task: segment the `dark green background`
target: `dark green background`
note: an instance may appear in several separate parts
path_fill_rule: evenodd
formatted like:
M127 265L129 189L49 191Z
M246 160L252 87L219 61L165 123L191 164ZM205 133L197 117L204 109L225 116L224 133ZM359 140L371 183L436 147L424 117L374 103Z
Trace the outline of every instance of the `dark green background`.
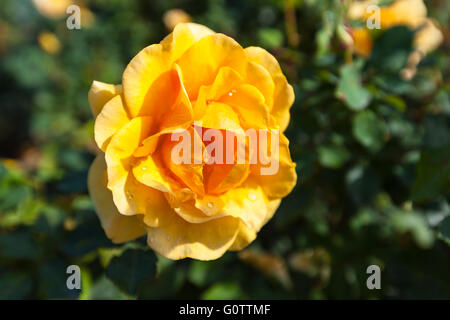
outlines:
M28 299L171 298L214 298L375 299L450 298L450 220L449 197L450 147L450 96L449 21L450 3L446 1L427 1L429 14L439 21L446 36L444 44L422 61L412 81L404 81L398 75L411 49L412 32L405 28L396 28L379 34L371 58L364 60L355 57L352 64L344 63L349 55L340 37L343 20L342 1L210 0L152 0L142 1L94 0L84 2L95 15L94 26L68 31L64 19L52 20L41 16L28 0L3 0L0 9L0 187L0 299ZM232 252L215 261L203 262L188 259L174 262L157 256L144 246L145 238L123 246L113 245L104 235L87 192L86 180L88 168L94 157L93 122L86 95L93 80L119 84L124 67L139 50L162 39L168 32L162 20L163 13L172 8L183 8L196 21L231 36L244 46L255 45L264 47L276 56L295 91L296 99L291 111L291 122L287 131L292 157L297 164L298 184L247 251L239 254ZM41 31L51 31L61 40L62 50L51 56L39 47L37 39ZM82 272L82 291L66 289L66 267L72 264L80 265ZM366 269L371 263L382 267L382 290L368 290ZM296 33L300 36L298 45L292 40Z

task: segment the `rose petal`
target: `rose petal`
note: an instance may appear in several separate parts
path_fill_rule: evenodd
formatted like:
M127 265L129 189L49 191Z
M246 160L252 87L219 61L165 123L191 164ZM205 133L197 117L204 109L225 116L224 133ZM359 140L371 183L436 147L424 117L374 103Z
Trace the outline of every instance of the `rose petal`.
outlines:
M265 103L265 98L255 87L247 84L243 84L235 89L232 95L225 95L219 101L232 107L233 109L239 116L240 123L244 129L249 129L268 128L269 124L270 109Z
M96 117L100 113L106 102L113 98L114 96L122 94L122 85L117 85L109 84L97 81L93 81L90 89L88 94L88 98L93 116Z
M173 62L185 52L189 48L204 37L214 33L206 27L190 23L186 24L180 24L175 27L174 32L167 37L159 44L155 44L147 47L140 51L130 62L125 70L122 78L125 100L132 117L140 114L141 110L146 103L147 94L154 81L163 73L171 69Z
M229 247L233 244L238 232L239 220L232 217L225 217L202 223L191 223L187 222L175 213L169 215L165 215L165 223L159 227L155 228L149 228L148 232L147 241L148 245L159 254L174 260L182 259L187 257L200 260L211 260L216 259L223 255Z
M103 228L108 238L109 238L115 243L120 243L132 240L146 234L146 229L137 216L125 216L119 213L113 201L111 191L106 188L107 179L106 172L106 165L103 153L102 154L96 157L89 170L88 181L89 192L93 200L94 206Z
M194 44L181 56L177 62L182 72L187 93L191 100L196 100L198 95L199 91L201 85L212 85L220 68L227 66L233 69L240 74L244 74L247 60L245 53L241 46L234 40L222 34L212 34L204 37L199 41Z
M99 148L103 151L105 151L111 137L121 128L128 123L129 119L123 104L121 96L117 95L107 102L104 106L100 113L97 117L95 121L94 131L95 135L95 140Z
M280 66L274 57L264 49L257 47L249 47L245 49L245 51L250 61L257 63L264 67L271 75L275 85L274 91L273 104L271 111L272 116L274 117L282 132L285 130L289 122L290 117L289 110L293 103L295 98L294 92L292 86L288 84L286 78L282 73Z
M296 184L297 178L296 170L295 169L296 165L292 162L289 150L289 141L281 132L279 135L278 168L277 169L275 164L272 169L274 173L263 175L261 170L266 169L268 174L271 170L269 168L276 159L276 155L271 156L270 147L271 135L270 133L266 135L268 141L266 154L270 159L269 163L264 165L259 160L257 164L251 164L251 179L254 179L263 189L268 198L271 199L283 198L290 193ZM258 147L262 146L262 142L258 142Z

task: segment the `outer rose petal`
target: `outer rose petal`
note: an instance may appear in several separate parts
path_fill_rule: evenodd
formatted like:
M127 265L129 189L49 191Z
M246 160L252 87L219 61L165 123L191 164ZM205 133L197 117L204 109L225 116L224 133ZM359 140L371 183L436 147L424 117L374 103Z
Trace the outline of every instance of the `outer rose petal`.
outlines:
M155 80L163 73L169 70L170 66L170 57L171 55L170 48L166 48L159 44L155 44L147 47L142 50L130 61L123 74L122 80L124 91L125 100L131 116L134 117L140 114L142 108L145 103L147 93Z
M149 117L144 117L140 118L134 118L114 135L106 150L105 156L108 168L108 187L113 193L114 202L122 214L131 215L138 213L144 213L141 205L137 205L136 202L141 197L135 197L133 191L139 192L139 188L135 184L134 176L129 177L130 163L129 157L131 156L144 137L148 136L151 127L152 119ZM134 190L129 190L131 188Z
M177 62L181 69L187 93L192 100L196 99L201 85L212 85L218 72L221 67L230 67L240 74L245 74L247 61L245 53L240 45L228 36L221 34L214 34L204 37L193 45L181 56Z
M105 151L111 137L129 121L129 119L123 104L121 96L117 95L106 103L100 113L97 117L95 121L94 131L95 135L95 140L99 148L103 151Z
M131 116L135 116L139 114L147 97L147 92L155 80L164 72L170 69L174 60L183 54L186 50L203 37L212 33L212 31L205 27L198 25L189 23L187 24L180 24L176 26L172 34L167 37L159 44L155 44L147 47L140 51L130 62L125 70L122 78L125 100L130 112Z
M238 233L239 220L232 217L225 217L202 223L191 223L187 222L175 213L164 215L165 223L156 228L149 228L147 242L150 247L160 254L170 259L176 260L188 257L201 260L211 260L216 259L223 255L233 243Z
M277 172L272 175L261 175L261 168L267 167L261 164L251 165L252 174L250 179L254 179L263 189L268 198L272 200L275 199L279 199L284 197L290 193L296 184L297 178L296 169L295 171L296 164L292 162L289 150L289 140L282 134L279 135L279 167ZM270 138L268 134L268 141Z
M269 72L272 77L277 74L282 73L281 67L275 57L268 52L264 49L259 47L246 47L245 51L250 61L254 62L262 66Z
M106 102L113 98L113 97L117 95L122 94L122 85L116 85L104 83L97 81L93 81L90 89L88 94L88 98L93 116L96 117L100 113Z
M250 228L246 226L242 221L239 227L239 232L234 243L228 250L235 251L242 250L252 242L256 237L256 232ZM272 200L267 205L267 214L262 225L264 225L267 221L271 219L275 212L278 208L282 200Z
M247 180L242 186L231 190L219 196L207 196L201 199L197 199L195 206L207 215L210 216L230 216L238 218L254 231L258 231L262 227L266 220L267 212L267 206L269 202L261 188L251 180Z
M289 110L294 102L295 98L293 87L289 84L283 74L278 75L274 76L275 87L274 102L273 107L271 112L272 116L276 119L279 125L281 132L285 131L289 123L290 119L290 115Z
M146 230L144 225L137 216L124 216L119 213L113 201L111 192L106 187L106 165L103 154L100 154L93 162L89 171L88 180L89 193L92 197L94 205L102 226L107 236L115 243L119 243L129 241L139 237L145 234Z
M191 124L193 117L193 113L191 103L184 87L179 68L176 64L173 68L161 74L153 83L149 89L146 96L145 104L140 112L141 116L151 116L158 125L158 130L161 131L170 130L181 127L184 128ZM164 96L164 100L160 98Z
M241 222L240 222L238 235L237 236L234 243L232 245L229 249L229 250L234 251L238 251L243 249L247 246L255 239L257 235L255 231L245 225L245 223Z
M275 88L275 84L269 72L261 65L255 62L250 61L247 66L247 77L245 82L257 88L265 98L265 104L271 108L273 105L274 92Z
M171 62L175 61L190 47L204 37L216 33L205 26L193 23L181 23L177 24L172 33L167 36L161 43L164 46L171 46Z
M289 110L293 103L295 98L294 92L292 86L288 84L287 80L283 74L277 60L272 55L262 48L256 47L249 47L244 50L251 61L259 64L265 68L271 75L275 85L273 103L271 111L272 116L274 117L282 132L285 130L289 122L290 117Z

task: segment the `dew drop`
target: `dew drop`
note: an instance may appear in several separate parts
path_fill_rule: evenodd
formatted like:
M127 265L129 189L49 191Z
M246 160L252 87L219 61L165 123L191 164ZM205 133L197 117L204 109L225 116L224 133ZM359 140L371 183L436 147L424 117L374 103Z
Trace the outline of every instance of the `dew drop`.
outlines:
M249 195L249 199L253 201L256 200L256 195L254 193L250 193Z
M147 170L147 167L143 166L145 167L142 167L143 172L144 171Z
M214 206L215 205L211 202L208 202L207 206L210 208L213 208Z

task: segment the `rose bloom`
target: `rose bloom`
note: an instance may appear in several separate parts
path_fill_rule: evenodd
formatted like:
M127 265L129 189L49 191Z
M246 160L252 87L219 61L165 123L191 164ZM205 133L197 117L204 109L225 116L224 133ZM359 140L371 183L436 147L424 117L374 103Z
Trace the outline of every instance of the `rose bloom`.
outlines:
M289 110L294 100L294 94L274 57L263 49L256 47L243 48L234 40L198 24L184 23L177 25L171 34L159 43L146 47L133 58L124 71L121 86L94 81L89 92L89 101L95 118L95 140L102 153L98 155L91 167L88 179L89 190L105 233L115 243L127 242L147 233L147 244L158 253L170 259L181 259L187 257L203 260L217 259L228 250L240 250L254 240L258 231L273 216L281 201L295 186L297 178L294 164L291 159L287 139L283 134L289 122ZM202 156L210 143L201 132L211 128L225 137L228 132L239 134L249 129L279 130L279 147L276 157L279 167L273 175L261 175L261 169L269 165L259 160L254 164L247 159L242 163L210 163ZM199 145L203 154L193 153L191 163L174 164L171 154L177 143L171 139L173 132L188 131L194 145ZM257 150L247 150L249 155Z
M367 28L365 24L368 19L372 19L371 17L373 13L366 11L369 6L380 4L380 25L381 29L388 29L395 26L406 26L416 31L414 42L414 47L422 56L438 47L443 39L442 33L437 27L435 22L427 17L427 11L423 0L395 0L391 3L383 6L380 0L366 0L364 1L353 1L349 8L348 14L349 20L364 22L364 26L355 28L352 30L354 42L354 49L356 53L362 56L369 56L373 47L373 40L371 30Z

